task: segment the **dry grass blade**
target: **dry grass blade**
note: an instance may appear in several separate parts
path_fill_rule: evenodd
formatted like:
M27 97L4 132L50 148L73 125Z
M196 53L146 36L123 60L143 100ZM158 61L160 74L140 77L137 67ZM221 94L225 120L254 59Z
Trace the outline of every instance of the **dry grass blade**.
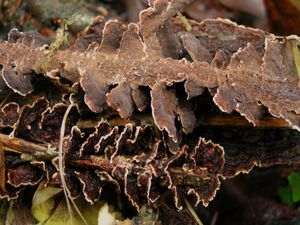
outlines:
M64 176L65 175L64 172L63 149L63 143L65 132L65 127L68 115L74 105L72 104L70 104L67 109L65 113L62 121L60 133L59 148L59 173L61 181L63 188L64 193L67 205L71 220L73 217L73 213L72 208L70 202L72 203L76 211L84 223L84 224L88 225L88 224L78 208L73 200L69 198L69 190L68 190Z
M68 114L73 106L74 105L70 104L65 113L62 122L60 132L59 151L59 171L60 177L62 184L68 208L71 217L72 215L72 209L69 201L68 192L64 176L64 172L63 151L63 143L65 131L65 126Z
M13 92L11 91L9 91L9 92L6 96L1 102L0 104L0 108L5 104L6 100L10 97Z
M5 170L5 161L4 150L1 140L0 143L0 189L4 192L6 192L6 187Z
M188 209L193 217L197 223L199 225L203 225L203 224L198 216L189 202L186 198L185 196L183 199Z
M300 42L297 42L293 47L293 52L294 60L297 72L297 74L300 80L300 57L299 48L299 44Z

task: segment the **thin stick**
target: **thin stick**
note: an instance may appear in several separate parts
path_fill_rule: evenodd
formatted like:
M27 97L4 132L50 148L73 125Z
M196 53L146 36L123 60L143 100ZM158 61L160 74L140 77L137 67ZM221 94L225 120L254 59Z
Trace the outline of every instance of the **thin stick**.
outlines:
M291 126L284 119L272 117L265 118L258 121L255 127L243 117L239 116L235 116L227 115L225 116L204 116L197 120L197 126L223 126L244 127L265 128L291 128Z
M0 133L0 139L4 149L4 151L10 151L23 154L34 154L38 152L41 153L47 154L48 151L54 149L50 149L46 146L39 145L19 138L11 138L7 135L3 134Z

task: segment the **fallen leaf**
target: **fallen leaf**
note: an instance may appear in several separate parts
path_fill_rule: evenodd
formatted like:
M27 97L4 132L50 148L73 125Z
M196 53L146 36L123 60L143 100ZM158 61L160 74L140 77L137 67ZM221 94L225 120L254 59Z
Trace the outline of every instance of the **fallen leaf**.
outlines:
M34 218L38 220L40 223L44 223L51 215L55 206L55 196L63 190L61 188L51 187L47 187L45 186L45 182L41 182L34 195L32 201L32 206L31 211Z
M100 208L98 216L98 225L114 225L116 224L116 220L115 213L109 212L109 208L107 204L105 204Z

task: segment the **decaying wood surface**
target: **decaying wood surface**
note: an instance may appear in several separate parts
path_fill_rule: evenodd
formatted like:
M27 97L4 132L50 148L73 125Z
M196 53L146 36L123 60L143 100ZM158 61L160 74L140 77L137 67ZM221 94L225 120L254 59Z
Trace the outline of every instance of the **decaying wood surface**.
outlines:
M298 164L300 160L299 144L300 116L300 100L299 81L293 51L299 44L298 37L279 38L264 31L243 27L224 19L206 20L200 23L191 21L192 31L187 31L174 16L192 1L189 0L156 0L151 2L150 7L140 13L139 22L126 25L117 21L103 21L98 18L77 40L71 47L64 44L54 51L51 40L36 33L22 33L15 29L10 32L7 41L0 42L0 62L1 66L0 87L1 106L0 113L0 146L2 161L0 177L1 197L17 198L20 191L27 186L34 186L45 178L49 185L62 185L58 173L58 146L62 121L69 104L73 106L66 120L64 143L64 174L71 197L75 198L83 193L87 201L93 202L99 199L102 187L111 185L119 192L123 192L138 211L144 203L155 203L166 190L173 193L176 208L181 209L183 196L190 196L194 204L207 204L212 200L220 186L220 180L232 177L241 172L248 172L255 166L269 166L279 164ZM248 129L247 141L234 142L228 133L240 135L239 129ZM229 127L227 133L221 127ZM280 139L273 138L275 132ZM270 151L275 145L277 150ZM223 113L234 114L228 116Z

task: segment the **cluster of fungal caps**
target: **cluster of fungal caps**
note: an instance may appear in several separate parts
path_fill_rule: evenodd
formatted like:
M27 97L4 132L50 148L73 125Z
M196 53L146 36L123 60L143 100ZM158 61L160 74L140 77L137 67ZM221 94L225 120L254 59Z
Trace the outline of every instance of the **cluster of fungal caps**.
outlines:
M117 192L123 191L133 205L138 209L147 202L155 202L163 192L169 189L173 192L176 206L181 209L180 199L187 194L193 196L194 204L202 203L206 205L214 196L220 185L219 177L221 174L224 163L224 152L222 147L202 138L192 147L184 145L177 149L168 148L166 142L156 137L155 130L150 125L138 126L132 123L128 123L123 126L111 126L109 122L101 120L93 132L83 132L76 126L72 126L69 136L65 137L64 148L64 172L67 187L72 198L78 197L82 192L87 200L92 203L99 199L102 187L110 184L114 186ZM60 184L58 173L58 160L57 151L51 151L41 145L29 144L24 140L20 147L24 148L21 153L17 146L6 143L8 153L6 159L7 175L7 184L0 194L4 197L16 198L21 190L28 185L35 185L46 178L48 185ZM50 134L52 140L58 139L59 134L44 132L43 128L54 128L49 126L47 117L56 117L57 123L55 127L58 131L67 106L55 107L51 110L47 109L47 101L44 97L36 101L31 107L24 107L15 129L14 135L24 137L28 140L38 139L40 141L48 141ZM67 125L74 124L74 120L70 118ZM29 132L22 132L30 126ZM27 120L32 117L36 120ZM42 128L37 128L40 124ZM42 109L43 113L38 112Z
M207 89L212 96L215 104L221 111L230 113L235 110L256 126L267 111L272 116L282 118L294 128L299 130L300 107L297 71L292 52L293 46L298 43L296 39L277 40L275 36L262 31L239 26L227 20L206 20L200 23L192 23L192 31L186 31L173 20L174 15L185 7L192 0L150 0L150 7L140 13L140 23L130 23L127 27L115 20L102 24L103 28L96 38L83 36L77 40L74 46L69 47L63 46L48 57L49 53L50 40L35 33L22 33L13 28L7 40L0 43L0 63L2 67L0 79L0 90L12 89L16 94L24 97L3 106L0 112L0 126L13 128L12 136L39 143L49 143L53 148L59 141L60 125L67 106L61 103L54 105L44 97L36 97L34 80L42 76L59 86L64 102L69 101L76 106L67 121L65 155L65 178L72 197L77 196L82 191L88 201L92 202L98 199L102 186L109 184L115 185L117 191L124 190L130 201L137 209L146 202L156 202L162 191L169 190L173 192L176 206L180 208L180 198L185 195L190 195L195 204L202 203L206 205L213 197L220 184L219 180L224 164L224 152L222 147L200 138L198 142L191 145L181 143L181 129L185 135L193 132L197 120L195 99ZM7 168L7 182L1 194L10 198L16 197L23 186L37 184L43 177L47 177L49 183L60 183L57 173L57 159L54 152L48 160L42 160L37 156L28 163L21 160L20 155L13 154L6 158ZM143 112L150 109L155 126L165 134L158 138L151 126L136 126L131 123L121 126L112 126L102 119L92 133L82 131L75 125L85 104L92 113L103 114L109 109L117 111L122 119L131 118L136 111ZM180 93L176 88L178 84L183 84L184 94ZM178 118L181 124L180 130L175 126ZM80 98L82 90L84 94L84 104ZM19 159L20 163L12 162Z

